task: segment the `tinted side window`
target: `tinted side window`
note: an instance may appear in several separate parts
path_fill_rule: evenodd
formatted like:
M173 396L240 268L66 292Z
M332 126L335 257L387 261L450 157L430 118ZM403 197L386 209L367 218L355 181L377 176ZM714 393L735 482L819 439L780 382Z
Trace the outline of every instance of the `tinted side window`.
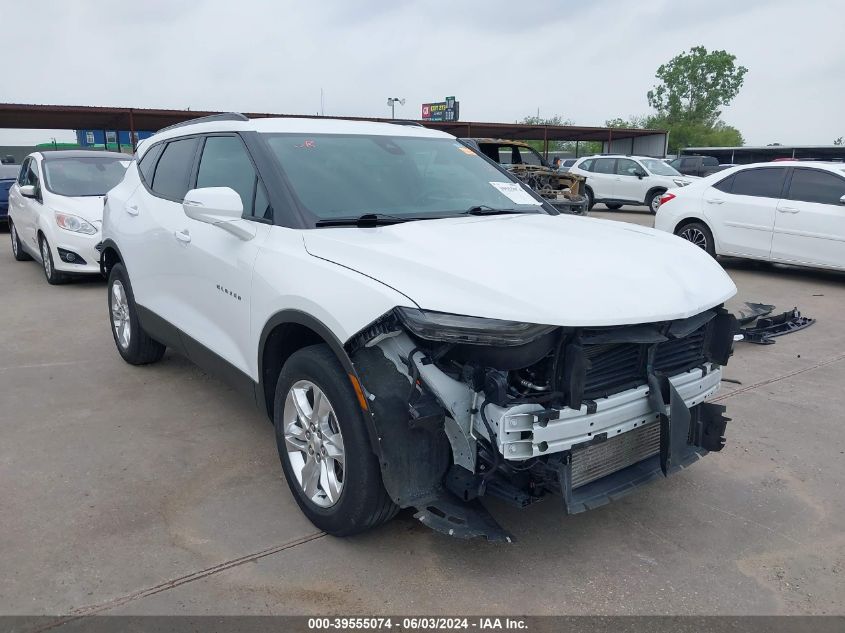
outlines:
M144 155L138 165L138 168L145 182L149 185L152 181L153 171L157 161L164 147L164 144L158 144L148 150Z
M621 175L634 177L641 173L642 169L635 161L628 159L617 159L616 172L617 175Z
M678 158L673 160L668 164L677 170L681 170L680 169L682 163L682 159Z
M592 171L594 162L594 159L590 159L586 160L580 164L579 168L585 171Z
M734 176L734 181L731 193L735 195L741 195L774 198L780 198L786 170L782 168L755 168L737 172Z
M31 158L26 168L26 172L23 185L30 185L35 186L36 194L40 194L40 182L38 174L38 168L37 161Z
M592 171L602 174L614 174L615 170L615 159L597 159L595 162L594 167Z
M189 180L198 142L196 138L173 141L167 144L156 167L151 189L160 195L175 200L182 201L189 188Z
M787 197L792 200L826 204L840 204L840 198L845 195L845 179L824 171L805 168L796 168L793 173Z
M32 158L26 158L23 163L22 163L17 182L21 186L28 184L27 179L29 163L31 162Z
M245 215L252 215L253 203L257 177L254 167L240 139L236 137L210 137L206 139L198 170L196 187L230 187L240 195Z
M717 189L726 193L730 193L731 192L734 180L734 176L732 175L723 179L717 183L712 186Z
M703 157L702 161L702 165L710 167L713 166L718 166L718 160L714 157Z
M273 209L270 203L265 189L262 183L258 180L256 191L253 212L253 217L262 218L271 221L273 220Z

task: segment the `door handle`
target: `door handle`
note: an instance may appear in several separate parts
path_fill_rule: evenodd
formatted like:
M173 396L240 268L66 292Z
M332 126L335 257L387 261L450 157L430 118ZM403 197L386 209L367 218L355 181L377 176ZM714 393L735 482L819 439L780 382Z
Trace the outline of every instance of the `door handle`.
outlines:
M187 229L186 230L174 232L174 237L179 241L186 244L191 241L191 237Z
M725 200L721 199L714 198L712 199L708 199L704 200L709 204L723 204Z
M798 208L790 207L778 207L778 211L782 213L787 213L794 214L799 212L800 211Z
M137 205L128 205L128 203L125 207L126 212L130 215L135 216L139 215L139 209Z

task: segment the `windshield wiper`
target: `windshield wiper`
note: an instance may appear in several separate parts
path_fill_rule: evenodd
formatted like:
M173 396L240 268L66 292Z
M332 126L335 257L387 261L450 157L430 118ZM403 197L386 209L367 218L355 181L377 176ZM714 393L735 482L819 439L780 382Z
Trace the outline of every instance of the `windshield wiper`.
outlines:
M414 220L422 219L423 218L411 217L402 217L379 213L366 213L357 217L338 218L318 220L315 225L319 227L344 226L354 226L364 228L396 224Z
M519 214L525 212L515 209L502 209L491 207L487 205L476 205L470 207L461 213L468 215L476 215L481 216L507 214Z

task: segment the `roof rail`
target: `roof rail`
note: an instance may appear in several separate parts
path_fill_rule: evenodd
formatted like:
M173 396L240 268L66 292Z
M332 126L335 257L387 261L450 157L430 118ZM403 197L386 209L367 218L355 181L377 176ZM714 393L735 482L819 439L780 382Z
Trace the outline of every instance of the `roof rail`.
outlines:
M178 123L159 129L158 132L161 132L199 123L219 121L249 121L248 117L241 113L230 112L205 116L192 119Z
M425 127L421 123L411 120L390 120L389 123L397 125L410 126L421 127Z

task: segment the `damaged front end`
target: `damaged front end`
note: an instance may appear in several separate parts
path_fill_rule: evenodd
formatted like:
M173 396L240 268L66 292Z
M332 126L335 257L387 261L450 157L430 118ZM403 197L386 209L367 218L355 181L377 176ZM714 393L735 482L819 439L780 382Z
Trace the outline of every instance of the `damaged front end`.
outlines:
M585 215L588 211L588 201L585 195L583 185L586 179L582 176L567 172L559 171L546 166L526 164L513 164L505 166L510 172L548 201L560 212L577 215Z
M348 341L347 350L360 377L376 432L384 486L397 505L417 508L416 517L438 531L461 537L484 536L492 541L512 539L479 504L479 497L494 496L521 508L552 494L562 497L566 513L576 513L602 505L659 476L668 476L724 445L725 408L708 402L719 388L722 367L730 357L737 320L720 306L682 320L625 326L577 328L516 323L397 307Z

